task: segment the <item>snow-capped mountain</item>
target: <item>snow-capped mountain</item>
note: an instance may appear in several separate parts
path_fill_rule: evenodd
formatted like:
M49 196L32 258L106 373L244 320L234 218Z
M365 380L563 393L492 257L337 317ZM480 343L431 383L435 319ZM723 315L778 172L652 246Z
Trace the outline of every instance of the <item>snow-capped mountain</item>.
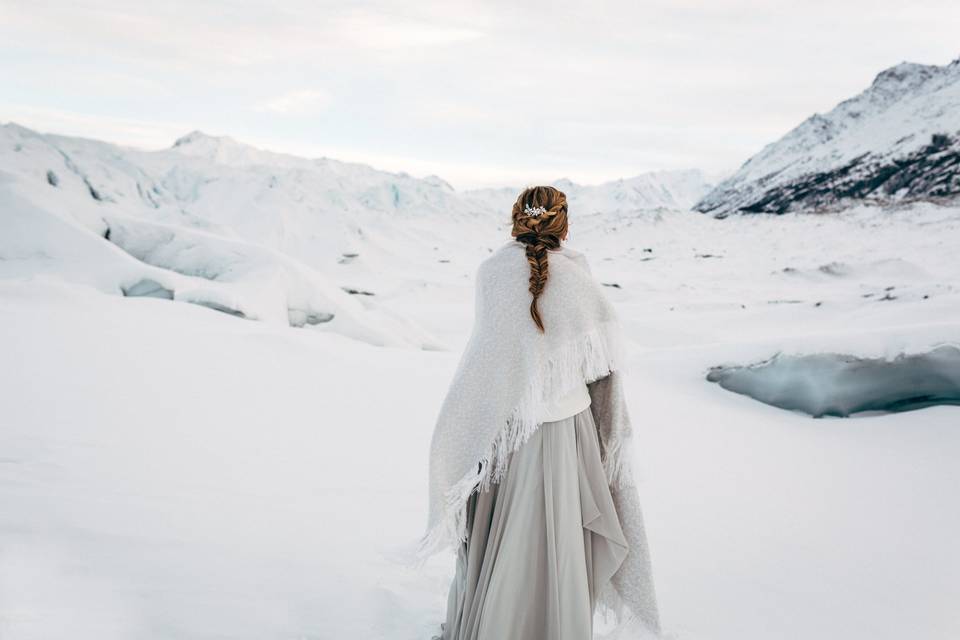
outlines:
M710 186L701 170L656 171L595 185L579 185L565 178L550 183L567 194L571 215L585 215L603 212L612 214L627 213L660 208L687 210L710 190ZM503 212L508 216L512 206L522 187L468 190L464 196L477 206L488 208Z
M421 330L381 303L398 292L424 286L424 274L455 289L470 274L477 259L509 236L509 213L519 188L457 192L440 177L417 178L326 158L310 159L255 148L229 138L195 131L180 138L167 150L145 151L86 139L39 133L12 123L0 127L0 277L51 274L110 293L181 300L249 319L332 331L374 343L434 347L444 342L432 336L444 326ZM596 186L582 186L560 180L578 213L634 211L658 207L686 208L706 190L700 171L653 173Z
M860 200L883 204L908 201L953 199L960 196L960 59L944 66L903 63L882 71L866 91L841 103L824 115L816 114L748 160L734 175L721 183L694 206L697 211L722 216L737 212L781 212L832 208Z
M466 276L466 257L483 251L481 238L496 231L444 182L436 178L420 179L329 159L306 159L256 149L227 138L195 132L178 139L171 149L148 152L80 138L41 134L10 123L0 131L0 276L49 273L111 293L165 298L195 303L246 318L297 326L313 325L378 344L435 345L431 336L384 309L376 297L415 279L400 266L440 268L435 275L455 282ZM462 247L456 257L439 251L440 239L465 229L478 238L476 246Z

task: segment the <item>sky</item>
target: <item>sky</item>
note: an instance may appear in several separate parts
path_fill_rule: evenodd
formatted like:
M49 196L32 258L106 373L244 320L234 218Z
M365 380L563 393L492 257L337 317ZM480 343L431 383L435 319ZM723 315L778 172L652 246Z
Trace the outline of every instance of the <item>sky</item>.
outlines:
M744 0L462 2L458 0L405 2L201 0L91 1L0 0L0 119L43 131L96 138L140 148L164 148L194 129L266 148L311 157L326 156L420 176L437 174L458 188L527 184L566 177L581 183L598 183L653 170L699 168L719 177L816 112L824 112L867 87L879 71L903 61L943 65L960 56L960 3L956 0L822 0L753 2Z

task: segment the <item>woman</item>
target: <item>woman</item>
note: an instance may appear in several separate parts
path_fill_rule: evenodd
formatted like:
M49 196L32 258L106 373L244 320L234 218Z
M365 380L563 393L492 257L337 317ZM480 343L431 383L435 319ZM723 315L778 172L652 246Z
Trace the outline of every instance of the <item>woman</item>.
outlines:
M542 186L525 189L512 209L512 239L488 256L477 269L474 326L435 425L430 452L430 520L421 544L421 558L452 543L457 547L456 575L450 587L441 640L590 640L595 608L599 605L615 613L619 629L659 634L659 621L642 516L629 462L631 428L621 382L623 348L618 318L582 254L560 244L568 234L566 195L555 188Z

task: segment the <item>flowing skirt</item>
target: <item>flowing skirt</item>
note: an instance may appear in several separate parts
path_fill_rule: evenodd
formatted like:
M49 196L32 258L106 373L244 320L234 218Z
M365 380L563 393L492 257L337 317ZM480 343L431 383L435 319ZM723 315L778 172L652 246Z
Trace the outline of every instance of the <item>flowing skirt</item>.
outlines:
M446 620L442 627L442 640L591 640L597 596L629 552L601 462L599 439L590 406L574 416L542 424L521 447L512 454L502 481L472 495L467 506L468 539L458 549L455 576L449 590Z

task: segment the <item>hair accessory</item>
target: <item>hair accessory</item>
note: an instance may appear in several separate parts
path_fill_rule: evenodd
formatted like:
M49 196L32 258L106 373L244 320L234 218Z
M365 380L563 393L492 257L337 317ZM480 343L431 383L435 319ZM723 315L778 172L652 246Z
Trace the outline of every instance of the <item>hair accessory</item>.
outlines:
M524 207L524 214L533 217L538 217L546 213L546 209L542 206L534 207L530 207L529 205Z

